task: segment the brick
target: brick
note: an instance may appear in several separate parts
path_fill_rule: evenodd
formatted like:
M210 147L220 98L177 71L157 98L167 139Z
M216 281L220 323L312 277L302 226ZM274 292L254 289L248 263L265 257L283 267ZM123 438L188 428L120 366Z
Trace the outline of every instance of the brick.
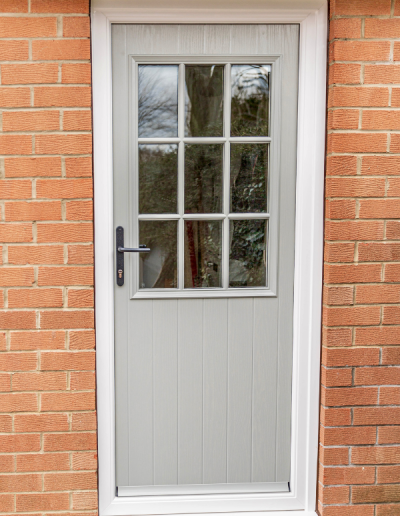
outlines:
M375 516L374 509L374 505L362 506L332 506L324 507L323 512L323 516Z
M369 307L325 307L323 310L323 324L327 326L356 326L377 325L380 323L381 313L380 307L376 306L371 306Z
M36 315L34 311L14 311L12 312L0 312L0 329L6 329L10 330L15 329L36 329Z
M32 153L32 137L29 135L6 135L2 134L4 135L0 135L0 154L6 155L19 154L23 154L28 155Z
M326 183L326 197L383 197L385 194L385 178L338 178L327 178Z
M30 180L0 180L0 195L2 199L29 199L32 195L32 184Z
M72 391L77 390L75 391L86 390L94 390L96 386L95 381L95 372L70 372L70 388Z
M0 391L3 392L10 392L11 390L11 375L7 373L0 373Z
M361 240L383 240L383 231L384 227L381 221L376 222L364 221L327 221L325 227L325 236L327 240L350 240L354 241Z
M34 282L34 268L30 267L21 268L19 267L0 268L0 286L32 286Z
M353 262L354 257L355 243L343 243L337 244L333 243L325 243L324 254L324 260L327 262Z
M324 446L320 446L319 459L321 463L326 466L339 465L347 465L349 460L349 448L341 448L337 447L333 448L325 448Z
M375 367L373 368L359 368L355 369L355 374L354 381L355 385L400 385L400 368L392 367Z
M96 440L96 434L87 432L70 432L66 433L43 434L43 451L67 451L74 450L72 451L87 450L96 450L97 445Z
M328 79L330 85L335 84L360 84L361 80L361 64L352 64L334 63L329 65L329 75Z
M29 48L28 41L22 40L2 40L0 43L0 61L23 61L28 60L29 56Z
M386 282L399 282L400 274L400 264L387 264L386 263L385 268L384 278Z
M84 412L73 413L72 418L71 431L85 431L96 430L97 426L96 413L92 411L93 412L82 413Z
M55 60L86 60L90 59L90 41L87 39L77 39L73 40L70 39L66 40L32 40L32 54L33 60L41 60L39 61L48 60L50 61Z
M35 87L34 92L34 107L91 107L91 89L88 87L76 87L72 86L58 87L47 87ZM1 98L1 89L0 91L0 100Z
M62 63L62 84L91 84L91 65L88 63Z
M57 21L56 17L2 17L0 20L0 38L25 38L48 37L53 37L57 36ZM2 82L4 85L3 78L3 67L8 65L2 65Z
M14 424L15 432L46 432L57 431L61 432L69 430L69 426L68 415L58 413L56 414L18 414L14 416ZM36 457L41 457L40 455L34 456L30 455L32 461L34 461ZM22 451L30 451L28 450L19 450Z
M388 307L384 307L383 312L383 324L398 324L400 319L399 320L400 314L400 307L394 306L390 306Z
M75 110L73 111L64 111L63 118L63 130L68 131L91 131L91 111L79 111Z
M63 37L90 37L90 21L89 17L74 17L65 17L63 20Z
M391 502L400 501L400 486L385 485L387 486L370 486L366 487L360 486L356 486L352 488L352 495L351 499L353 503L368 503Z
M69 455L66 453L45 453L43 454L18 454L16 457L16 470L19 472L52 471L61 471L70 469L69 462Z
M396 130L400 129L400 113L397 111L385 111L367 110L363 112L362 121L362 128L366 130L375 130L379 129L384 130Z
M391 221L389 220L386 225L386 238L389 240L399 240L400 238L400 222L396 221Z
M41 352L41 369L44 370L56 370L54 371L63 370L82 371L86 370L93 371L95 368L95 356L94 352L83 351L81 352L73 352L70 351L66 352Z
M39 267L38 286L45 286L50 285L54 286L57 285L61 286L68 285L93 285L93 267L69 267Z
M37 225L37 241L41 243L49 243L53 242L56 243L63 242L67 243L72 242L89 242L93 240L93 227L92 223L67 223L63 222L59 224L43 223Z
M92 136L89 134L69 134L67 135L37 135L35 141L35 150L37 154L90 154L92 151ZM1 150L1 139L0 141L0 152Z
M324 446L349 445L354 445L375 444L376 440L376 427L364 427L360 428L356 427L349 427L347 428L321 428L320 439Z
M59 393L43 393L41 396L41 409L43 412L50 411L60 411L83 410L95 410L95 392L61 392Z
M66 219L75 221L86 220L93 220L93 201L72 201L66 203Z
M59 329L94 328L94 315L92 310L71 311L50 311L40 312L40 320L41 328L46 329Z
M5 13L28 13L28 0L1 0L0 5L0 12Z
M358 107L387 107L389 102L389 88L377 87L335 86L329 89L328 102L328 107L349 107L353 108Z
M358 129L359 125L359 110L350 110L337 109L333 110L329 110L328 115L328 129L332 130L335 129Z
M382 405L400 405L400 388L398 387L381 387L380 389L379 400L379 404Z
M3 433L11 433L12 431L12 416L8 415L1 415L0 418L0 432Z
M21 512L25 511L29 512L36 511L50 511L69 510L69 493L39 493L37 494L18 494L16 497L16 510Z
M9 352L0 354L0 371L22 371L37 370L37 353L11 353Z
M378 407L376 408L353 408L353 425L391 425L400 424L400 408Z
M330 287L324 286L324 303L330 305L349 305L353 304L353 294L354 290L353 287ZM399 299L400 297L400 291L399 293Z
M392 327L381 327L377 328L356 328L355 343L358 346L373 345L393 345L400 344L400 328ZM383 354L389 356L391 349L384 349Z
M77 14L89 14L89 0L31 0L31 13L54 13Z
M56 221L62 219L61 208L61 201L53 202L36 201L30 202L18 202L14 201L5 203L5 221L32 221L47 220Z
M335 41L329 45L329 61L385 61L389 60L390 54L390 41L376 41L372 42L362 41Z
M363 156L362 161L361 174L366 175L398 175L400 168L400 157L396 156Z
M66 373L58 372L46 372L44 373L14 373L12 379L12 387L13 391L51 391L66 390L67 386L67 378Z
M325 265L325 283L345 283L349 284L354 283L362 283L381 282L381 270L382 268L380 264L364 264L360 265Z
M327 142L328 153L355 153L378 152L386 152L387 142L387 135L383 133L330 133ZM394 148L394 144L391 142L391 148ZM396 152L396 150L391 150L391 152Z
M93 330L82 330L78 331L69 331L69 350L74 350L95 349L95 334Z
M375 365L379 365L379 349L363 348L342 349L322 348L322 364L328 367L341 367Z
M0 471L3 473L10 472L14 472L14 457L11 455L0 455ZM1 505L1 500L0 503Z
M70 473L50 473L44 474L44 491L88 490L92 490L97 488L97 476L96 472L74 472Z
M42 487L42 482L41 475L37 474L28 474L22 475L14 474L12 475L0 475L0 492L30 492L41 491Z
M379 19L367 18L365 21L365 38L375 38L382 39L397 38L400 31L400 19Z
M62 289L10 289L8 293L8 308L28 308L61 307L63 306L63 296Z
M28 452L38 452L40 449L40 434L31 434L17 435L0 435L1 449L3 453Z
M66 176L69 177L92 177L92 157L72 158L65 158Z
M72 495L72 506L74 510L86 510L97 509L98 503L98 498L97 491L92 492L74 492Z
M91 198L93 194L92 185L92 179L41 179L37 180L36 185L37 197L40 198L65 199L80 198ZM1 189L1 182L0 187Z
M398 0L395 0L394 11L394 16L399 16L400 14L400 6Z
M359 217L362 218L373 219L380 218L384 219L391 218L400 218L400 200L396 199L388 199L380 200L376 199L370 200L370 199L360 200Z
M394 88L392 89L391 106L394 107L400 107L400 88Z
M89 452L81 452L72 454L72 470L97 470L97 453Z
M31 107L31 96L29 88L12 88L0 87L0 107L9 107L13 108L20 107ZM1 47L0 49L0 56L1 54ZM15 153L19 155L19 152ZM28 47L25 48L28 50Z
M7 347L6 342L6 336L5 332L0 332L0 351L6 351ZM1 421L1 417L0 419ZM1 428L1 424L0 426ZM1 429L0 431L1 433Z
M68 264L93 264L94 258L93 249L93 245L68 245Z
M343 347L352 345L352 332L351 328L329 328L323 327L322 338L322 342L324 346L335 347Z
M372 387L362 387L350 388L345 387L341 388L330 388L328 389L322 388L321 393L321 402L327 406L339 406L362 405L373 405L377 404L378 396L378 388Z
M351 484L355 485L360 484L373 484L375 480L375 468L371 467L331 467L329 468L321 468L322 475L320 475L322 482L326 485Z
M399 153L400 151L400 135L398 134L394 134L391 136L390 151L392 153ZM390 179L389 182L396 182L397 184L396 194L391 194L389 189L388 193L389 197L390 195L399 196L400 187L399 186L399 181L397 178L397 182L395 179Z
M14 511L14 495L12 494L0 494L0 510L3 512L10 512Z
M400 444L400 426L385 426L379 427L378 434L378 444Z
M17 265L38 264L64 264L64 254L63 246L59 245L51 245L53 246L46 245L24 246L10 246L8 248L8 260L9 264Z
M396 65L370 65L365 65L364 78L364 84L396 84L400 83L400 66ZM378 21L384 21L383 19Z
M4 243L8 242L11 243L27 243L32 242L33 238L32 229L32 223L19 224L15 224L9 223L7 224L0 224L0 240Z
M5 172L5 177L41 177L39 176L57 177L61 176L61 157L42 157L38 158L34 157L34 158L4 158Z
M382 365L400 365L400 347L396 347L392 348L382 348ZM387 345L393 343L400 344L400 327L391 327L389 328L382 328L382 330L386 330L388 334L388 339L383 343Z
M331 15L337 14L343 16L370 16L377 15L381 16L386 15L390 15L391 9L391 0L352 0L352 2L348 2L347 0L335 0L335 1L332 7Z
M357 39L361 37L361 19L351 18L343 18L339 19L335 19L331 20L329 30L330 28L330 40L335 39L352 39Z
M94 290L82 289L77 290L73 289L68 289L68 308L90 308L94 307Z
M325 217L331 219L354 219L356 216L356 201L353 199L327 199L325 205Z
M387 195L390 197L396 197L400 196L400 178L388 178L388 188ZM399 142L400 144L400 139Z
M20 111L16 112L3 112L3 131L45 131L60 130L60 117L58 111Z
M376 516L397 516L398 513L399 515L400 505L388 504L387 504L380 506L376 506Z
M400 59L400 46L398 41L395 41L394 46L393 57L394 61L399 61ZM393 22L399 22L399 20L393 20ZM398 37L397 35L396 38Z
M400 285L361 285L356 287L356 303L359 304L392 303L400 303Z
M48 350L65 349L65 331L26 331L22 332L10 332L10 349L15 351L16 350Z

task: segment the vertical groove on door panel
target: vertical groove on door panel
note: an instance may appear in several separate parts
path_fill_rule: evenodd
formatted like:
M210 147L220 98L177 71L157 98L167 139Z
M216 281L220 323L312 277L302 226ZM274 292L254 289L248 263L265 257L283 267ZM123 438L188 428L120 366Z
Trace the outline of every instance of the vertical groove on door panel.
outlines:
M278 303L276 299L271 303L268 299L254 299L254 311L253 366L254 370L253 389L254 394L253 401L253 414L252 437L253 442L252 457L252 482L275 482L275 456L276 438L276 405L277 385L278 311Z
M153 352L152 348L153 334L153 303L150 299L138 304L130 303L129 318L129 350L127 366L129 370L129 446L129 485L153 485Z
M204 332L203 336L204 348L204 471L204 484L227 482L226 459L226 422L227 400L227 349L228 339L227 328L228 324L227 299L205 299L204 304Z
M178 484L202 484L202 418L202 393L203 387L202 340L203 300L178 300L178 307L179 326L178 335Z
M204 50L206 54L230 54L230 38L231 26L227 25L206 25L205 28L205 48Z
M153 24L152 29L152 54L179 54L179 33L180 25L160 25L154 26Z
M228 483L251 482L251 429L252 373L253 309L253 299L247 299L230 299L228 303L229 323L229 365L228 376L229 380L228 401L228 433L227 442L228 464Z
M194 25L180 25L179 42L179 53L188 55L193 54L203 54L204 50L204 25L192 26Z
M258 39L258 29L257 25L233 25L231 31L231 50L230 50L232 54L254 54L255 49L257 49Z
M178 411L177 402L178 395L177 388L177 321L178 317L176 300L154 300L153 305L153 316L154 362L155 388L154 397L155 409L154 432L155 476L155 485L177 485L177 415Z

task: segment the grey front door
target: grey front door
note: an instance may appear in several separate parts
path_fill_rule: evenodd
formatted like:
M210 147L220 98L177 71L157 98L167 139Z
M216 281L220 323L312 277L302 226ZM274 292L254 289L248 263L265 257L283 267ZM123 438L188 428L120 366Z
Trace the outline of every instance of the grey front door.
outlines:
M291 450L291 399L297 106L299 25L112 25L114 194L114 229L123 228L125 249L147 246L149 253L115 252L116 486L120 495L287 491L289 487Z

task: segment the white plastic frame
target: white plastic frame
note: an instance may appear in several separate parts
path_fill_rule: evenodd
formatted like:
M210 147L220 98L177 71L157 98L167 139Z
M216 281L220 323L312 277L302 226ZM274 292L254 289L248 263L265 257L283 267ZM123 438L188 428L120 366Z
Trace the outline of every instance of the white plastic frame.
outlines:
M229 9L229 0L226 9L174 9L174 0L170 0L170 8L152 9L150 0L148 9L136 9L134 0L130 4L130 8L113 9L113 0L101 0L103 6L97 9L95 0L92 4L93 108L94 126L95 280L96 304L97 388L99 471L99 516L151 514L231 513L235 512L258 513L268 511L269 516L309 516L315 515L317 476L319 392L320 341L323 241L323 226L327 21L327 0L296 0L296 9L268 9L269 0L260 1L261 9ZM298 162L297 167L294 317L292 423L291 493L140 497L117 497L115 487L115 417L114 394L113 217L111 58L111 23L169 23L300 23L299 113L298 124ZM197 0L197 6L206 5L205 0Z

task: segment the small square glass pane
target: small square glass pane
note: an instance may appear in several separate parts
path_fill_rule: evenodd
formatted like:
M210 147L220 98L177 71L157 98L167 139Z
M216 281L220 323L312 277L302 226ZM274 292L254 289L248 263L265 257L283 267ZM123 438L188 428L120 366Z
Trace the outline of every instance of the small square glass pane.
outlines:
M268 159L268 144L236 144L231 144L231 171L230 210L234 213L252 213L267 212Z
M178 145L153 145L139 145L139 213L144 214L150 214L177 213L177 191Z
M218 65L186 65L185 70L186 91L185 110L185 116L186 120L185 129L185 136L191 137L222 136L223 132L223 88L224 66Z
M222 189L223 145L191 144L185 146L185 213L220 213L222 210Z
M138 90L138 133L140 138L169 137L177 137L178 131L178 65L139 65L138 70L139 79Z
M184 288L202 288L221 287L221 265L222 243L222 221L205 221L185 220L185 227L184 271Z
M142 289L153 288L159 289L168 288L177 288L177 243L178 225L177 221L139 221L139 243L150 248L151 252L147 254L140 253L139 287Z
M231 136L269 136L269 77L271 68L270 65L232 65L231 70Z
M267 284L266 276L267 270L267 236L268 220L230 220L230 248L229 271L229 286L234 288L241 287L265 287Z

